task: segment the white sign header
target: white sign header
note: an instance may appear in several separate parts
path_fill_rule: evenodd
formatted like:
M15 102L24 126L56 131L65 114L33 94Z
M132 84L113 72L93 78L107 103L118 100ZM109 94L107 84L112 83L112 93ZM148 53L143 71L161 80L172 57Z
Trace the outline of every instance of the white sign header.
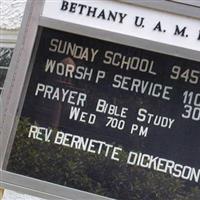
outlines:
M88 1L84 0L60 0L58 1L46 0L42 16L49 18L82 25L95 28L118 33L126 35L149 40L157 42L185 48L200 51L200 21L196 19L191 18L163 12L132 5L116 1L92 0Z

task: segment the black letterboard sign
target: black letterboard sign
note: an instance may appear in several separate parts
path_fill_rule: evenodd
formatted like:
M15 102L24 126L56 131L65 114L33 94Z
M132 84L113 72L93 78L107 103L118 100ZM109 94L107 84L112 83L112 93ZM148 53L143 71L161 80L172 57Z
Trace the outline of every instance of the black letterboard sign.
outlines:
M200 192L200 63L185 59L88 37L49 29L43 27L38 46L35 50L36 54L31 61L32 71L14 141L7 167L8 171L95 194L116 199L131 200L161 200L165 199L198 200Z

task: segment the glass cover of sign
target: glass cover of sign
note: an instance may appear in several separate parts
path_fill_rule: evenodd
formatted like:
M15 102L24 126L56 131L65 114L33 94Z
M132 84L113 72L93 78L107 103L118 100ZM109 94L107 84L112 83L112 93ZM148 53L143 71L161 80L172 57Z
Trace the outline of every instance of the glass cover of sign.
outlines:
M168 199L187 200L196 200L200 198L200 155L200 64L194 61L167 55L75 34L45 28L41 28L43 32L38 36L39 44L35 49L36 55L32 60L33 67L13 145L6 168L9 171L49 182L116 199L131 200L139 200L143 199L154 200Z

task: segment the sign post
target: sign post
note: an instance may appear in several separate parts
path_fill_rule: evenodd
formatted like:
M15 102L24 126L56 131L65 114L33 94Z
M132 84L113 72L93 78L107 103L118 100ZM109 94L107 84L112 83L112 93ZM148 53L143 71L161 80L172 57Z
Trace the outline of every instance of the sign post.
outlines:
M3 97L4 107L3 118L2 163L1 182L7 187L14 187L50 199L68 199L76 200L88 199L92 200L115 199L166 199L187 198L194 199L198 197L200 190L199 186L200 174L199 142L200 122L200 93L199 26L199 20L165 13L165 19L158 19L162 12L154 11L131 4L115 1L53 1L47 0L38 4L31 0L28 5L21 37L11 65L17 67L11 71L7 80L7 89Z

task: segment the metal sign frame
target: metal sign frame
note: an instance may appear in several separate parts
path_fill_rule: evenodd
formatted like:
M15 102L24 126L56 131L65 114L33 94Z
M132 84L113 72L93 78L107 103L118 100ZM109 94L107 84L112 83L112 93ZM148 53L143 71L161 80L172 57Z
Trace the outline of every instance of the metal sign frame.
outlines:
M24 91L27 86L27 77L30 77L30 73L28 70L33 49L36 41L35 40L39 26L51 28L59 30L66 31L73 33L80 33L84 36L88 36L122 44L141 48L156 51L154 52L164 53L170 55L174 55L178 57L182 57L193 60L200 61L199 51L190 50L146 40L106 31L77 25L70 23L53 20L41 16L45 0L35 1L37 0L28 0L26 6L24 18L12 60L10 69L8 73L3 94L2 103L3 107L2 116L2 129L0 133L0 186L3 187L38 196L48 199L66 200L67 198L73 200L98 200L109 199L111 198L104 197L74 189L38 180L9 172L4 169L4 165L6 160L6 152L12 148L12 142L14 138L14 134L20 114L20 108L21 96L25 95ZM121 2L124 3L133 4L180 14L200 19L199 8L197 13L197 8L190 7L183 5L178 5L175 3L164 1L147 3L147 2L124 0Z

